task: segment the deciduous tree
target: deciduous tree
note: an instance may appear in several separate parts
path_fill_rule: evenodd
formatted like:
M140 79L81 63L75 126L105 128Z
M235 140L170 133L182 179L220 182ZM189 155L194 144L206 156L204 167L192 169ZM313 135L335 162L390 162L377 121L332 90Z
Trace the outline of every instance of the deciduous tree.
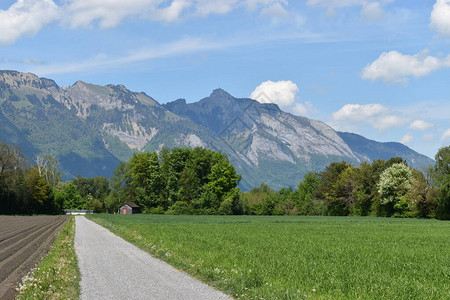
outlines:
M394 164L388 168L380 175L380 179L377 186L381 199L381 204L384 205L385 211L388 216L390 216L396 212L399 216L403 216L408 211L412 210L412 202L406 197L407 193L411 190L412 186L413 173L411 168L401 162L397 164Z
M438 152L435 157L436 164L432 169L431 174L433 181L433 185L437 188L436 203L436 214L438 218L443 219L450 219L450 146L440 148Z

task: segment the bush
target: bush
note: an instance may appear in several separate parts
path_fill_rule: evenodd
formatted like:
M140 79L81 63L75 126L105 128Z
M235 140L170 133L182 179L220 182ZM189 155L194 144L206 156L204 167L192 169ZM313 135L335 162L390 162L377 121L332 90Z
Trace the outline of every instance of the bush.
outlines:
M221 204L218 210L218 213L222 215L232 215L233 213L232 208L233 202L233 198L229 198L231 197L227 198L221 203Z
M166 212L162 206L157 206L159 207L155 207L149 208L149 209L145 211L145 213L154 214L165 214Z
M192 209L187 202L183 201L176 201L165 213L165 214L170 215L188 215L193 214L193 210Z

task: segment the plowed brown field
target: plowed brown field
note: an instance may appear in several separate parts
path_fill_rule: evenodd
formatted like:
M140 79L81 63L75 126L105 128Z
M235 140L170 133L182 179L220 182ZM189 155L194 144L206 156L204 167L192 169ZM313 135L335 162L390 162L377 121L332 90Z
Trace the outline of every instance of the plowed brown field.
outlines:
M55 237L64 223L68 220L68 216L0 216L0 299L13 299L15 294L14 288L18 281L34 267L39 259L47 252Z

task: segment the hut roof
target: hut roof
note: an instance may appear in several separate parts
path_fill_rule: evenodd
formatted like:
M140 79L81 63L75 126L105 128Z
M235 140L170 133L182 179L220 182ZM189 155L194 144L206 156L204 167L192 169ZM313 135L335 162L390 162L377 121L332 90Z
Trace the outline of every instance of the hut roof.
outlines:
M129 202L124 204L121 206L125 206L126 205L132 208L139 208L141 207L133 202Z

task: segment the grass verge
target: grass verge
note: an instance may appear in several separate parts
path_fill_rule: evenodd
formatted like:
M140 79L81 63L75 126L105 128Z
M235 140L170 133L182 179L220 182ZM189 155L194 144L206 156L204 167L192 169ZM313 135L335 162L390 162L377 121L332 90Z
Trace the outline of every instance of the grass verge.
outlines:
M75 225L75 218L71 217L56 237L54 243L51 247L49 252L42 260L39 265L23 278L17 289L16 299L78 299L80 294L79 281L80 283L80 277L74 245Z
M238 299L448 299L450 292L450 223L432 220L371 218L367 217L294 217L223 216L169 216L147 215L93 215L88 217L144 250Z

